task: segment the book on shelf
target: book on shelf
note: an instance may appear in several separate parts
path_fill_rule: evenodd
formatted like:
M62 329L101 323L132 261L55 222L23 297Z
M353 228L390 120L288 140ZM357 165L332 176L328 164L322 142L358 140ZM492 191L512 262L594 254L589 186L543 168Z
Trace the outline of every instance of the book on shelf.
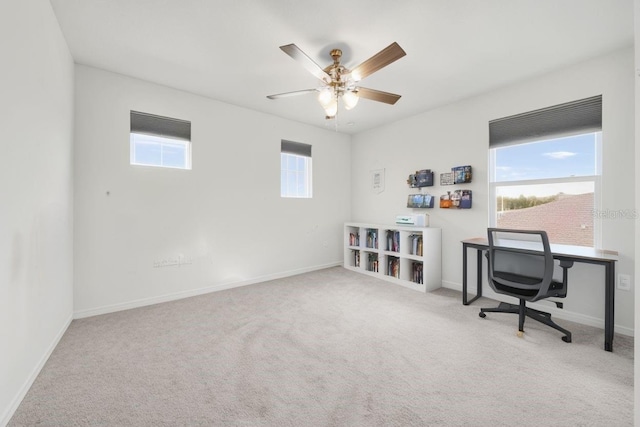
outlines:
M415 283L419 284L423 284L423 264L419 262L416 262L412 263L412 281Z
M378 259L377 254L373 254L371 252L368 256L367 266L367 270L373 272L377 272L379 271L378 264Z
M388 230L387 233L387 251L399 252L400 250L400 231Z
M370 248L378 248L378 239L377 230L373 229L368 229L367 232L367 247Z
M421 234L413 234L409 236L411 243L411 250L410 254L413 255L422 256L423 252L423 238Z
M354 261L354 266L356 267L360 267L360 251L353 251Z
M349 245L352 246L359 246L359 234L357 233L350 233L349 238Z
M400 273L400 262L399 258L391 257L389 257L388 261L387 270L387 274L392 277L399 278L400 276L399 271Z

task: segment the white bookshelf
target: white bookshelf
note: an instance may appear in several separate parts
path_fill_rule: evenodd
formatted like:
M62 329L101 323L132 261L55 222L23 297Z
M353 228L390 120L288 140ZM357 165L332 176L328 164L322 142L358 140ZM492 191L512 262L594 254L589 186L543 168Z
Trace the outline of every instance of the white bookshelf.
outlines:
M359 223L345 223L344 228L344 267L350 270L365 274L416 290L424 292L433 290L441 287L441 228Z

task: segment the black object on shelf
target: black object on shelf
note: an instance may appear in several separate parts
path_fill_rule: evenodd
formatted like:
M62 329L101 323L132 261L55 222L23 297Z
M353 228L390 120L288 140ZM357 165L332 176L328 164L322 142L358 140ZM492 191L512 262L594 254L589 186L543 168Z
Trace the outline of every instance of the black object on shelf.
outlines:
M433 186L433 179L434 173L429 169L420 170L415 172L415 174L409 175L408 184L413 188L418 188L422 187Z

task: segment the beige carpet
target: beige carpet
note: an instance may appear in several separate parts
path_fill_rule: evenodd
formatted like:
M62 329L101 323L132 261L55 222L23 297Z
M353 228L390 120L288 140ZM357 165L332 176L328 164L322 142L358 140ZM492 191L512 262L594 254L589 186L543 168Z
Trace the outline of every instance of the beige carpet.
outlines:
M555 330L527 321L525 338L516 338L517 318L509 314L489 314L485 320L478 317L479 306L492 306L495 302L486 299L464 307L458 292L444 289L424 294L336 267L298 276L147 307L74 321L11 420L9 426L156 426L160 425L215 426L631 426L633 422L633 339L616 335L613 354L602 350L603 330L558 320L573 332L573 343L565 344Z

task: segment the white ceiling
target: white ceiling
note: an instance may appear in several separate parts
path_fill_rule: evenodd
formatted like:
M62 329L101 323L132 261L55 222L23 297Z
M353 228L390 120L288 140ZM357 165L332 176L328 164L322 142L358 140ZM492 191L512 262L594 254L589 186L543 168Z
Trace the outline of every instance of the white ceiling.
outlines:
M338 131L352 134L423 112L435 107L475 95L633 44L633 0L325 0L321 1L289 0L50 0L76 62L139 78L248 108L321 127L335 129L335 122L325 120L323 111L313 94L274 100L266 99L267 95L317 87L319 81L294 60L280 50L278 46L294 43L323 68L332 62L328 52L335 47L343 49L343 65L352 68L396 40L408 55L363 80L362 86L403 95L394 106L363 99L352 111L339 110Z

